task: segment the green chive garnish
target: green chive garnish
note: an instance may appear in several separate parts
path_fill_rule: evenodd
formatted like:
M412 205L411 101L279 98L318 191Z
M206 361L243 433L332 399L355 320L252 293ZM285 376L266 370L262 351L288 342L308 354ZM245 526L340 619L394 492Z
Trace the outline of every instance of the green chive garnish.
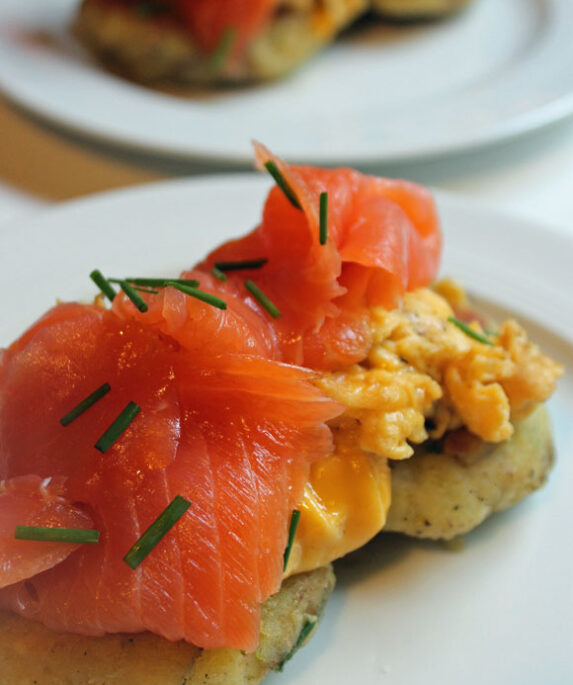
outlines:
M282 313L276 306L258 287L254 282L249 279L245 280L245 286L255 298L268 312L273 318L277 318L281 317Z
M293 206L300 210L302 207L296 195L278 168L275 162L269 159L264 165L279 187Z
M492 346L494 345L494 342L483 336L474 330L468 325L460 320L454 317L448 317L448 321L452 323L456 326L469 337L481 343Z
M210 61L211 68L216 71L217 71L224 67L229 57L236 38L236 27L229 26L224 32L217 46L213 52Z
M326 240L328 237L328 193L320 193L320 199L319 203L320 211L319 236L319 240L321 245L326 245Z
M108 299L113 302L116 295L114 288L110 284L109 280L105 278L99 270L95 269L90 274L91 279Z
M120 287L127 296L137 308L140 312L144 313L148 311L148 305L138 293L133 286L125 281L120 283Z
M288 536L287 545L284 553L284 557L283 570L286 570L290 556L294 540L298 526L301 513L299 510L293 510L291 517Z
M222 282L226 282L227 281L227 277L224 272L217 267L218 266L214 266L212 269L212 273L216 278Z
M223 310L227 308L226 302L219 298L209 293L207 293L196 288L183 285L175 281L166 283L169 285L190 296Z
M156 288L161 288L166 287L168 283L175 282L193 287L199 286L199 281L195 279L185 279L163 278L127 278L121 279L111 278L108 280L112 283L122 284L122 282L126 282L134 286L138 286Z
M263 257L264 258L260 258L237 261L225 261L215 262L215 267L221 271L233 271L251 269L258 269L265 265L268 261L268 259Z
M126 406L114 421L98 440L95 445L96 449L103 453L107 452L113 444L117 441L139 413L142 409L134 402L129 402Z
M182 497L178 495L173 500L156 520L149 527L127 553L123 559L131 568L135 570L145 558L177 522L190 507L191 503Z
M15 539L22 540L57 542L80 544L96 544L99 542L100 530L33 526L29 526L19 525L15 527Z
M309 616L305 621L300 631L296 641L291 650L281 662L276 667L279 672L283 670L285 663L289 661L304 643L318 622L318 616Z
M67 426L103 397L106 394L111 390L109 383L105 383L102 385L83 400L64 416L59 420L62 426Z
M319 226L319 241L321 245L325 245L327 241L328 229L328 193L323 191L320 195L319 204L319 217L320 221Z

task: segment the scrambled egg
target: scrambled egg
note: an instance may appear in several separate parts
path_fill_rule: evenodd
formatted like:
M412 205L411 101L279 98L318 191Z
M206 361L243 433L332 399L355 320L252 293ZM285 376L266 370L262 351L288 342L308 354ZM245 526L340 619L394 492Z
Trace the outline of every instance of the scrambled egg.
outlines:
M315 568L360 547L384 527L391 500L389 459L400 460L409 458L414 452L412 445L440 438L447 432L464 426L486 443L500 443L511 437L514 431L513 422L522 420L551 395L563 368L541 353L516 321L508 320L494 333L484 329L476 316L469 326L484 342L472 338L451 320L456 312L470 312L465 292L452 281L443 281L432 290L424 288L406 294L401 306L396 310L371 309L371 323L374 342L367 359L342 371L321 374L317 382L327 395L347 406L346 413L332 424L335 446L334 455L313 465L301 510L301 517L288 568L288 574Z

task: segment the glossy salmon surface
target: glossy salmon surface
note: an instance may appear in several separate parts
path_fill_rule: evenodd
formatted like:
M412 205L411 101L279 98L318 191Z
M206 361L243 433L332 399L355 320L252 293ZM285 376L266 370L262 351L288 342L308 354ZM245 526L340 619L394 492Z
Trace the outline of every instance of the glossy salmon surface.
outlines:
M294 195L296 207L278 186L269 191L260 225L249 235L221 246L183 277L199 281L201 291L219 299L223 309L169 286L141 294L148 308L142 312L121 292L110 307L72 303L55 306L0 355L0 608L11 609L55 629L94 635L148 630L172 640L182 639L204 648L229 647L253 651L258 643L260 603L279 589L283 574L283 558L291 513L301 502L312 463L332 453L332 435L327 423L345 410L316 386L317 372L342 368L365 358L371 345L369 311L372 306L394 307L406 291L432 282L438 267L441 239L434 202L427 190L409 182L372 178L348 169L327 170L288 165L257 145L258 166L273 162ZM189 500L190 508L134 571L123 560L125 554L177 495ZM38 526L93 528L101 531L98 545L14 541L13 527L31 522ZM141 410L107 451L96 449L96 443L130 401ZM105 382L111 391L66 427L59 419ZM221 279L211 272L216 263L261 258L261 268L227 270ZM327 240L320 241L320 196L328 195ZM247 279L256 284L279 310L271 313L247 287ZM21 561L15 560L19 548L25 550Z

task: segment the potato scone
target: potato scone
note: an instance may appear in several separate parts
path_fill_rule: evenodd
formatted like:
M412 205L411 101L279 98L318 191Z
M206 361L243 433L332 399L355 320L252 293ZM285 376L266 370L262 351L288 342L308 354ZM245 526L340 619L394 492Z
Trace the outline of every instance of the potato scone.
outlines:
M83 0L73 25L76 36L105 64L129 78L143 83L172 84L183 86L218 83L224 84L263 81L275 79L291 71L329 42L367 8L368 0L279 0L269 22L238 52L234 49L231 36L225 45L225 35L220 46L209 52L202 50L189 30L172 11L171 7L161 2L120 3L107 0Z
M460 10L471 2L471 0L372 0L372 6L375 12L383 16L402 21L437 18L451 14Z
M447 434L441 443L425 443L416 447L413 456L408 460L392 462L392 501L385 527L386 531L403 533L413 537L448 540L468 532L476 527L492 514L509 508L543 485L554 460L553 443L548 415L545 406L540 406L529 417L515 425L515 431L510 439L498 444L486 443L463 429Z
M269 598L262 607L262 620L259 646L256 652L250 654L230 649L203 650L184 642L171 642L150 633L94 637L52 632L40 624L7 612L0 612L0 685L151 685L251 685L258 684L271 669L278 669L310 636L335 585L334 573L329 565L313 571L293 576L285 580L279 593Z

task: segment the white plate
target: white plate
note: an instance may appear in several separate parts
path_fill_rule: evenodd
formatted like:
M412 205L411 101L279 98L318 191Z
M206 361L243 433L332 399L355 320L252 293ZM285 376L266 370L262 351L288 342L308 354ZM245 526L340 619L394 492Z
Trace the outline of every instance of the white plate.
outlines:
M2 0L0 7L0 87L13 100L50 121L94 138L168 156L250 165L251 153L248 142L253 136L292 161L363 164L420 158L465 149L517 135L560 119L573 111L573 43L571 36L573 5L570 0L475 0L467 11L445 22L412 27L390 27L380 24L351 32L288 79L266 86L220 92L184 99L148 90L106 73L91 62L66 33L77 0Z
M290 662L284 673L269 678L268 685L348 685L349 681L369 685L410 685L423 682L432 685L566 685L573 674L573 549L571 545L573 462L573 379L567 374L551 404L559 459L546 487L512 510L489 520L467 538L466 549L455 554L436 544L403 540L395 536L382 537L338 566L338 585L316 638ZM0 233L0 253L5 257L0 274L0 345L6 344L58 298L90 298L94 291L87 274L96 266L106 273L135 273L159 275L189 267L218 242L249 230L258 220L269 179L242 175L161 184L110 194L66 205ZM447 246L443 273L459 275L479 296L496 302L505 316L508 310L535 321L528 324L531 334L548 352L573 369L572 240L545 227L494 213L455 196L439 195Z

